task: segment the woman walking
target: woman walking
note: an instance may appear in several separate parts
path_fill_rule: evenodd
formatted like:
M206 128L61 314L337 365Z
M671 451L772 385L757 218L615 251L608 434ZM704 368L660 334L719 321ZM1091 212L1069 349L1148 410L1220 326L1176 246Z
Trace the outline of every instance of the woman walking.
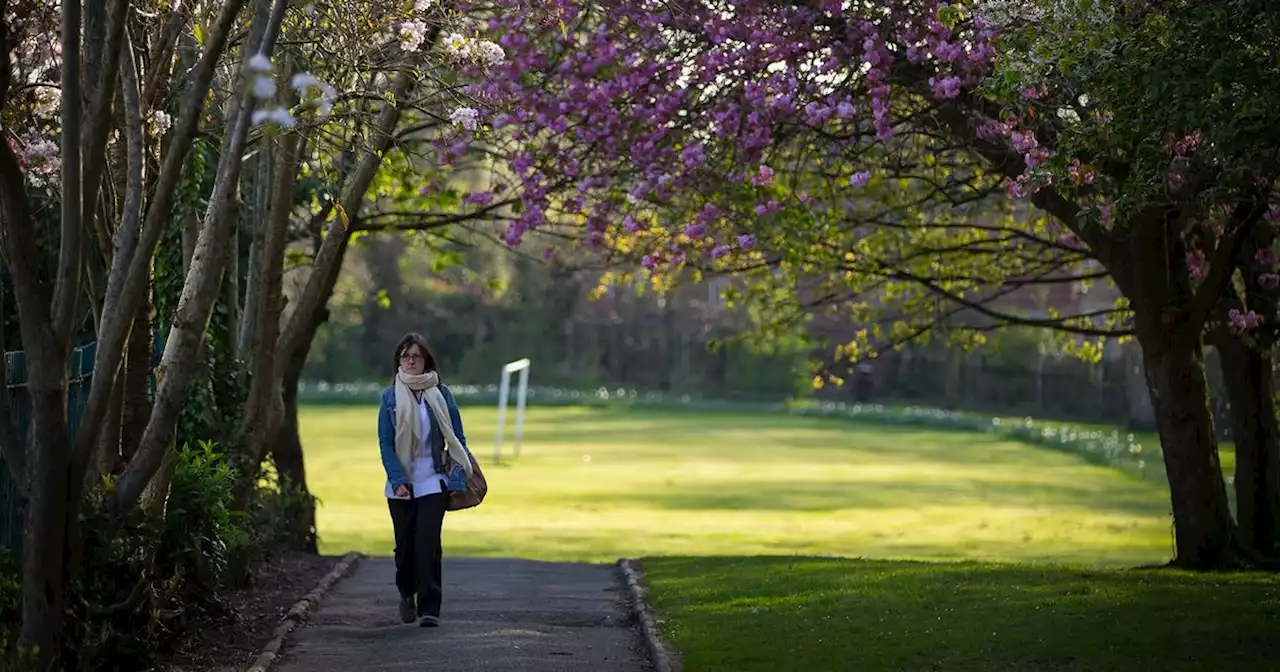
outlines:
M450 488L465 489L465 476L458 474L452 479L446 475L446 463L460 465L468 476L472 468L466 452L462 420L452 393L440 382L436 360L422 335L411 332L401 339L395 350L396 375L392 385L383 391L379 411L378 434L382 461L387 477L385 489L394 531L396 583L400 595L399 614L403 622L412 623L417 617L422 627L438 627L442 598L442 563L441 530Z

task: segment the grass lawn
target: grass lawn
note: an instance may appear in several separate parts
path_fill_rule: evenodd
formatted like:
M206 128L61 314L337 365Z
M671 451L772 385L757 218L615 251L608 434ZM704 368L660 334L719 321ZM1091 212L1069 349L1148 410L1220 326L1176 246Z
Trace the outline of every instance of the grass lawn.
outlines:
M1171 548L1168 496L1162 487L1063 453L980 435L854 425L845 420L706 412L531 407L521 458L498 465L493 462L494 408L463 408L469 442L484 466L492 489L483 506L446 518L445 553L609 563L621 556L641 557L662 629L685 657L686 670L940 670L1279 669L1280 582L1266 576L1200 575L1124 569L1167 561ZM309 482L322 504L317 517L323 552L391 553L392 543L376 440L376 407L313 406L300 411Z
M466 433L491 485L484 505L446 519L446 553L610 562L622 556L801 554L889 558L1047 561L1119 566L1164 562L1171 552L1167 496L1157 485L1057 452L976 434L856 426L844 420L726 413L631 411L578 408L534 408L529 410L523 453L515 463L493 464L494 408L463 408ZM323 551L389 554L393 545L376 442L376 408L315 406L300 410L309 484L321 501L317 522Z
M1280 615L1280 580L1271 575L1198 576L1170 571L1083 570L1053 567L808 558L673 557L644 559L641 564L652 587L649 600L659 617L664 637L682 649L686 671L806 670L1088 672L1144 670L1201 672L1206 670L1255 671L1280 669L1280 640L1275 627Z

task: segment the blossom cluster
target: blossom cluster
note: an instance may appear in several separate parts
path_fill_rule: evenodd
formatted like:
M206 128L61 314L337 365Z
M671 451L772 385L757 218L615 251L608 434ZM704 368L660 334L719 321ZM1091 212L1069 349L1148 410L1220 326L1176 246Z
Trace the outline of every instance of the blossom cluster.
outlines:
M61 152L57 141L61 108L61 96L57 80L62 62L59 19L61 11L61 2L36 2L32 0L18 0L7 4L3 18L8 32L12 81L8 95L8 103L0 126L9 129L8 144L17 157L31 185L38 188L56 189L61 168Z
M260 53L252 56L244 64L243 69L249 84L251 95L258 103L266 106L253 110L252 124L269 124L282 128L294 127L296 121L293 111L281 105L270 106L270 102L275 98L278 92L273 65L268 57ZM289 85L299 96L301 109L314 109L322 118L330 115L338 92L330 85L321 81L311 73L299 72L291 77Z
M49 188L56 185L61 169L61 160L60 147L56 142L39 136L28 135L20 139L10 139L10 146L18 157L22 169L33 186Z
M474 62L486 66L495 66L503 63L506 59L506 54L501 45L488 40L471 37L455 32L446 36L443 44L446 55L457 62Z
M508 54L470 94L497 107L491 126L515 139L507 161L518 181L523 214L510 225L505 239L517 245L528 232L544 225L556 201L547 186L556 178L567 178L577 184L565 210L583 218L589 242L618 237L651 241L645 265L653 267L704 258L718 260L755 247L755 221L786 216L795 203L784 196L766 154L798 133L823 136L822 143L856 156L866 145L866 132L892 149L898 122L896 85L904 72L924 72L936 102L952 101L982 82L994 53L995 29L976 22L947 26L937 17L945 2L902 0L871 9L831 0L781 5L763 0L735 2L731 13L698 4L673 11L657 5L611 0L591 5L564 0L555 3L563 25L577 26L576 32L523 20L518 13L493 19L486 28ZM848 189L871 185L879 166L836 159ZM738 200L744 194L754 202L742 209Z

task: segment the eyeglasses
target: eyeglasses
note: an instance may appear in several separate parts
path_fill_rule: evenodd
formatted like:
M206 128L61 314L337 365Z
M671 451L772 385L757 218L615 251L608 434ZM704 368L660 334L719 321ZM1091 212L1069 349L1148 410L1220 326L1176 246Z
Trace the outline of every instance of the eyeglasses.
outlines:
M424 359L423 355L415 353L405 353L400 355L400 361L411 361L422 360Z

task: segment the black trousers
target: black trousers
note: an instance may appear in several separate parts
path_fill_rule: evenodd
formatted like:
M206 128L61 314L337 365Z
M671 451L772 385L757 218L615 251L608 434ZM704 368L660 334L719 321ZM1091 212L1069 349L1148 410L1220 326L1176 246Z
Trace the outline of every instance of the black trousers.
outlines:
M395 543L396 584L402 598L416 595L418 616L439 616L442 602L442 556L441 533L446 504L446 494L435 493L409 500L388 499L393 526Z

